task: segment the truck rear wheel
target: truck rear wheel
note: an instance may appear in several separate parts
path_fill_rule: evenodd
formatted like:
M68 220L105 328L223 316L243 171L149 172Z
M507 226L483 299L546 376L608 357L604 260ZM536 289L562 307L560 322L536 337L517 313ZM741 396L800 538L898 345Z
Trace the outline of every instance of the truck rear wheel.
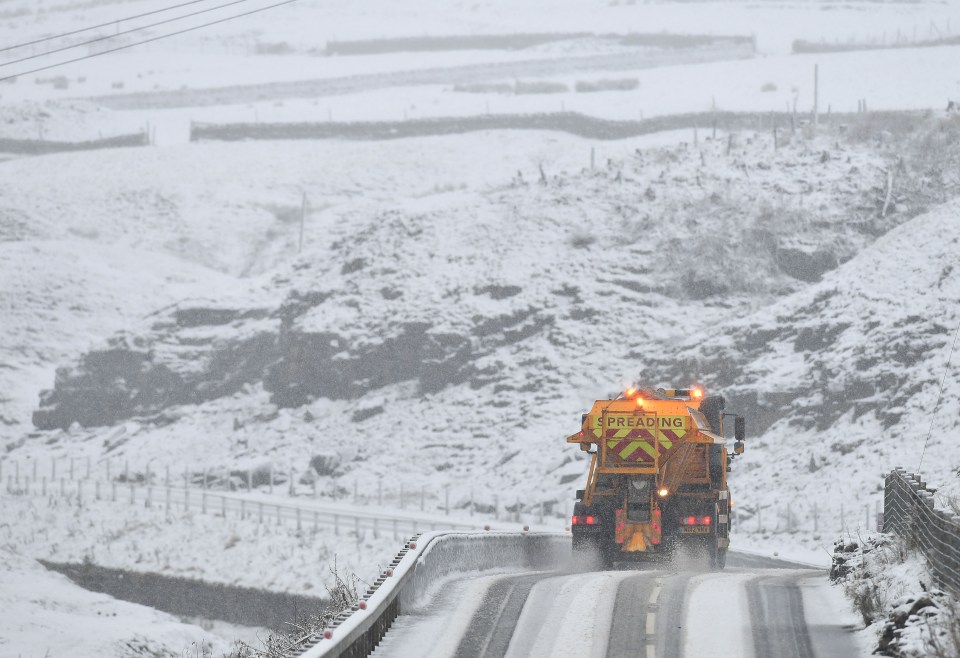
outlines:
M725 567L727 550L714 548L711 552L711 570L723 570Z

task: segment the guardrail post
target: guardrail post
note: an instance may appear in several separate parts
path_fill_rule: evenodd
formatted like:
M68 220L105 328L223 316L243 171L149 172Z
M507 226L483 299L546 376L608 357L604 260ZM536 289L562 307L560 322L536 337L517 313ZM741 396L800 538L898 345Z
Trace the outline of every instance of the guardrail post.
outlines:
M207 512L207 494L206 490L203 490L201 496L201 513L205 515Z
M70 459L69 474L69 478L72 482L74 479L74 466L75 460L72 456Z
M296 509L296 526L298 531L302 530L301 521L301 510L298 506Z
M35 482L37 479L37 472L38 462L35 458L32 461L32 478Z
M55 483L57 478L56 475L56 458L51 458L51 483Z
M227 518L226 505L226 498L225 496L221 496L221 513L223 518L225 519Z
M317 511L313 511L313 533L316 534L318 530L318 513Z
M45 497L47 493L47 478L43 476L42 481L42 495Z
M274 478L274 474L273 465L271 464L269 468L269 484L268 493L272 495L273 494Z
M262 524L264 519L263 516L263 503L259 501L258 506L258 524Z
M373 523L373 535L374 539L379 538L378 525L378 518L374 516Z
M190 492L188 488L184 488L184 513L189 512L190 506Z
M166 485L165 508L165 517L168 522L170 519L171 493L171 487Z
M420 510L423 511L425 510L425 485L421 485L420 506Z
M95 482L95 499L99 501L100 499L101 501L101 483L98 479ZM44 480L45 482L45 477Z
M248 469L247 474L247 489L248 493L253 491L252 490L252 469Z
M145 504L146 509L152 507L152 487L148 485L147 490Z
M279 505L277 505L276 508L276 516L277 524L278 526L282 525L281 513L281 509Z
M294 479L294 471L291 467L289 474L289 490L288 495L292 498L295 494Z
M105 461L105 465L106 479L108 482L112 480L111 475L111 460L108 456Z
M14 464L14 470L15 474L14 479L16 487L20 488L19 487L19 461L15 461Z
M242 499L241 498L240 503L240 516L241 520L246 520L245 505L246 500Z
M334 531L336 536L339 536L340 532L339 531L339 515L335 514L334 515Z
M129 483L130 500L130 504L133 505L135 501L135 493L134 486L132 482ZM61 483L63 483L63 480L61 480Z
M116 489L116 482L113 480L110 481L111 487L111 502L116 502L117 498Z

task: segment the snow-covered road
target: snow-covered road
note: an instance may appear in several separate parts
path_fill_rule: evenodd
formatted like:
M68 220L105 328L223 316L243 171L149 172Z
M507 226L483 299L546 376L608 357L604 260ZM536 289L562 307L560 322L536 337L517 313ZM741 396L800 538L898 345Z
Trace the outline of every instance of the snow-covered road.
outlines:
M731 555L727 571L714 573L655 568L580 573L558 572L517 573L490 575L475 574L453 584L423 607L401 615L374 654L378 658L412 655L497 658L542 657L563 658L640 656L644 658L814 658L867 655L850 632L859 623L839 589L831 587L824 572L812 569L784 569L772 562L757 567L755 559Z

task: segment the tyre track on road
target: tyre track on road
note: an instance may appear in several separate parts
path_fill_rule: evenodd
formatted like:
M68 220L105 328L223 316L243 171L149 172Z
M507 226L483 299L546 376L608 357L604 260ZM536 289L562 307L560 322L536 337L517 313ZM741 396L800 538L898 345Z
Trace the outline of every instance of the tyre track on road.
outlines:
M502 658L506 653L518 622L523 607L534 585L543 580L558 575L554 573L541 573L504 578L491 586L471 621L468 631L462 638L455 654L455 658Z
M746 585L747 596L755 655L759 657L774 656L781 658L815 658L804 610L802 595L798 585L799 579L810 575L808 571L784 576L763 576L750 580Z

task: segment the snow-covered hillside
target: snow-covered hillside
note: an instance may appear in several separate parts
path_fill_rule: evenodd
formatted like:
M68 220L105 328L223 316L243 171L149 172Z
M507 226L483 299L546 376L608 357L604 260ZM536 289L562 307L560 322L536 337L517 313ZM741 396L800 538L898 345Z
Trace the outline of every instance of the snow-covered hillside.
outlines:
M282 8L0 83L0 137L73 141L147 129L154 142L145 147L0 160L0 465L4 482L14 473L62 474L76 463L140 480L146 472L288 472L332 506L377 490L388 503L419 489L426 515L473 501L477 518L529 522L544 511L546 527L563 527L587 465L580 451L564 443L592 401L632 384L703 384L748 417L748 452L733 465L735 549L820 551L843 525L854 530L877 501L882 470L917 465L960 312L958 190L960 120L941 111L958 93L955 47L790 55L791 41L921 40L960 25L960 4L926 2L681 2L490 0L466 6L422 2L302 0ZM141 508L92 500L81 510L11 497L0 514L3 595L44 577L24 556L82 560L274 589L319 591L332 555L367 577L393 552L393 538L360 539L358 531L303 533L187 514L169 521ZM563 111L628 120L712 109L754 112L757 129L730 134L713 126L603 143L547 131L495 131L381 141L187 142L191 121L378 121ZM0 35L13 44L158 8L152 0L61 2L37 11L33 0L7 0L0 11ZM935 481L959 467L957 373L953 366L922 468ZM30 635L58 610L107 605L56 584L47 599L23 607L24 633L0 623L0 650L41 647ZM109 605L155 629L143 645L173 654L199 631ZM640 32L656 35L745 35L705 49L642 46L625 37ZM87 653L107 655L126 636L109 623ZM469 38L511 39L533 34L535 45L464 48ZM445 40L448 50L391 49L395 39ZM331 53L328 43L372 39L371 53ZM868 107L927 112L837 115ZM819 126L813 126L814 64L818 64ZM784 109L795 111L795 127L770 125ZM43 51L38 43L0 62ZM578 92L583 81L606 90Z
M186 301L161 310L62 371L33 420L45 430L20 440L11 457L41 459L68 454L96 459L111 456L191 468L259 465L265 461L307 472L312 456L334 453L334 471L324 475L322 492L348 488L355 479L381 479L389 492L424 481L450 486L456 506L474 496L483 505L544 506L562 514L584 464L562 442L589 401L636 381L703 381L748 411L755 431L766 430L738 471L744 514L760 504L784 509L803 484L839 474L809 470L843 466L857 489L879 472L902 439L889 439L891 453L879 453L865 437L895 410L882 397L898 390L897 401L927 379L933 360L917 371L898 366L894 385L869 373L838 375L841 362L830 362L818 380L802 372L805 357L820 351L841 358L818 327L829 323L824 299L834 300L836 323L852 323L845 299L876 296L847 287L869 282L861 272L886 269L898 239L873 237L910 215L912 198L904 197L881 219L875 205L885 153L866 143L830 137L796 141L775 151L769 137L744 134L737 138L637 151L579 171L556 172L546 164L544 181L530 164L500 185L371 204L318 238L295 261L249 283L250 292L217 299ZM941 272L952 254L949 240L933 238L910 249L911 257ZM827 381L822 412L803 411L815 401L794 399L814 381ZM839 514L836 492L823 488L805 504L819 503L823 521ZM791 355L779 380L752 375L776 364L763 349ZM845 425L844 412L854 407L840 380L860 392L857 435ZM791 450L779 437L785 424L820 445ZM786 453L797 463L798 475L771 468ZM128 420L121 441L106 440L110 424ZM925 278L901 275L899 298ZM866 355L872 348L852 333L846 338ZM949 208L920 221L944 223ZM729 348L729 358L695 360ZM779 327L755 337L750 325ZM881 311L864 304L857 316ZM886 367L881 353L869 367ZM92 429L70 431L75 421Z
M696 334L665 358L658 356L642 370L645 376L697 377L708 386L726 392L732 407L747 413L759 435L737 467L734 481L743 506L752 512L759 505L792 503L793 525L812 528L813 505L819 503L820 523L835 527L841 504L846 503L847 523L854 526L864 503L874 504L882 487L880 474L897 465L919 470L924 447L923 472L935 482L952 478L960 463L956 439L960 430L960 375L955 364L947 371L947 361L960 321L960 206L955 201L897 227L820 282L761 311ZM945 371L944 394L936 417L931 417Z

